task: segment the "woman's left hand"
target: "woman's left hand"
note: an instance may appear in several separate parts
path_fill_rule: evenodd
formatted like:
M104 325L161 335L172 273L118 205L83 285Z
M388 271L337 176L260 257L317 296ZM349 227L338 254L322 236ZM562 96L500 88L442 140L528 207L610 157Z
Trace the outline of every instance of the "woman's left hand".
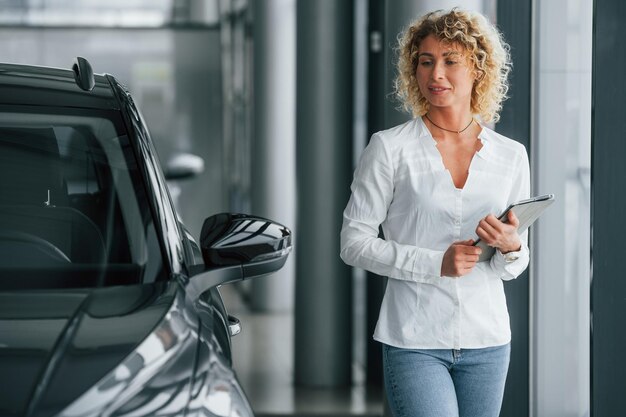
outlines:
M508 223L500 222L494 215L490 214L480 221L475 233L486 243L490 246L497 248L503 253L513 252L521 249L521 241L517 231L519 224L519 220L513 211L508 211Z

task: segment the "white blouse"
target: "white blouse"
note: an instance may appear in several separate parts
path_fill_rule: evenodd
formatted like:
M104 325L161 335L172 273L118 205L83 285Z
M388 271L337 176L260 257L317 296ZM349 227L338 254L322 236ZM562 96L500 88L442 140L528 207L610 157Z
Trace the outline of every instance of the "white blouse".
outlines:
M443 254L454 241L478 238L475 231L479 221L490 213L498 215L511 203L529 197L530 185L528 158L524 146L483 126L479 137L483 146L472 159L467 180L462 189L456 188L449 172L445 167L435 141L420 117L398 126L374 134L359 161L351 188L352 194L344 212L341 236L341 258L348 264L389 278L374 336L376 340L401 348L442 349L479 348L503 345L510 341L510 325L502 280L514 279L525 270L529 262L527 231L521 235L522 245L518 259L509 263L499 250L488 262L479 262L469 274L458 278L440 277ZM385 238L379 238L380 224Z

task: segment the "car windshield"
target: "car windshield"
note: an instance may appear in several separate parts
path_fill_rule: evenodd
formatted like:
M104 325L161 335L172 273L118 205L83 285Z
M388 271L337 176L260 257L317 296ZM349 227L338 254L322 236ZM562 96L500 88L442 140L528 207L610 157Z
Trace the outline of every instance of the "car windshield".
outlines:
M101 287L155 281L163 275L162 255L148 201L133 151L119 111L66 109L24 106L0 107L0 289Z

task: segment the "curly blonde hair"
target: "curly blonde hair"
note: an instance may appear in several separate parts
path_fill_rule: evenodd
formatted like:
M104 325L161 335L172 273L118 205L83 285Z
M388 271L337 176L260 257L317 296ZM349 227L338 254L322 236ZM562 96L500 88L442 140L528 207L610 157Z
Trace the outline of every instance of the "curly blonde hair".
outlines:
M428 112L430 105L419 89L416 73L418 63L419 47L423 39L432 35L441 41L459 45L465 52L476 76L471 98L471 112L486 122L498 122L503 100L507 99L508 83L507 78L512 65L508 46L497 29L481 14L455 8L448 11L442 10L432 12L416 20L398 37L398 74L395 80L395 92L404 109L418 117Z

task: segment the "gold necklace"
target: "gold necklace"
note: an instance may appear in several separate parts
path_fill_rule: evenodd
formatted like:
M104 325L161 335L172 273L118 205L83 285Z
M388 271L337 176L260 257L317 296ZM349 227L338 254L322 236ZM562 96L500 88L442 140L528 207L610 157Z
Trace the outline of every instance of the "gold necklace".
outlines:
M436 127L442 130L450 132L459 134L467 130L474 121L474 120L473 116L472 118L468 124L463 129L459 130L452 130L444 128L438 125L431 120L427 113L426 112L425 116L429 122L433 124Z

